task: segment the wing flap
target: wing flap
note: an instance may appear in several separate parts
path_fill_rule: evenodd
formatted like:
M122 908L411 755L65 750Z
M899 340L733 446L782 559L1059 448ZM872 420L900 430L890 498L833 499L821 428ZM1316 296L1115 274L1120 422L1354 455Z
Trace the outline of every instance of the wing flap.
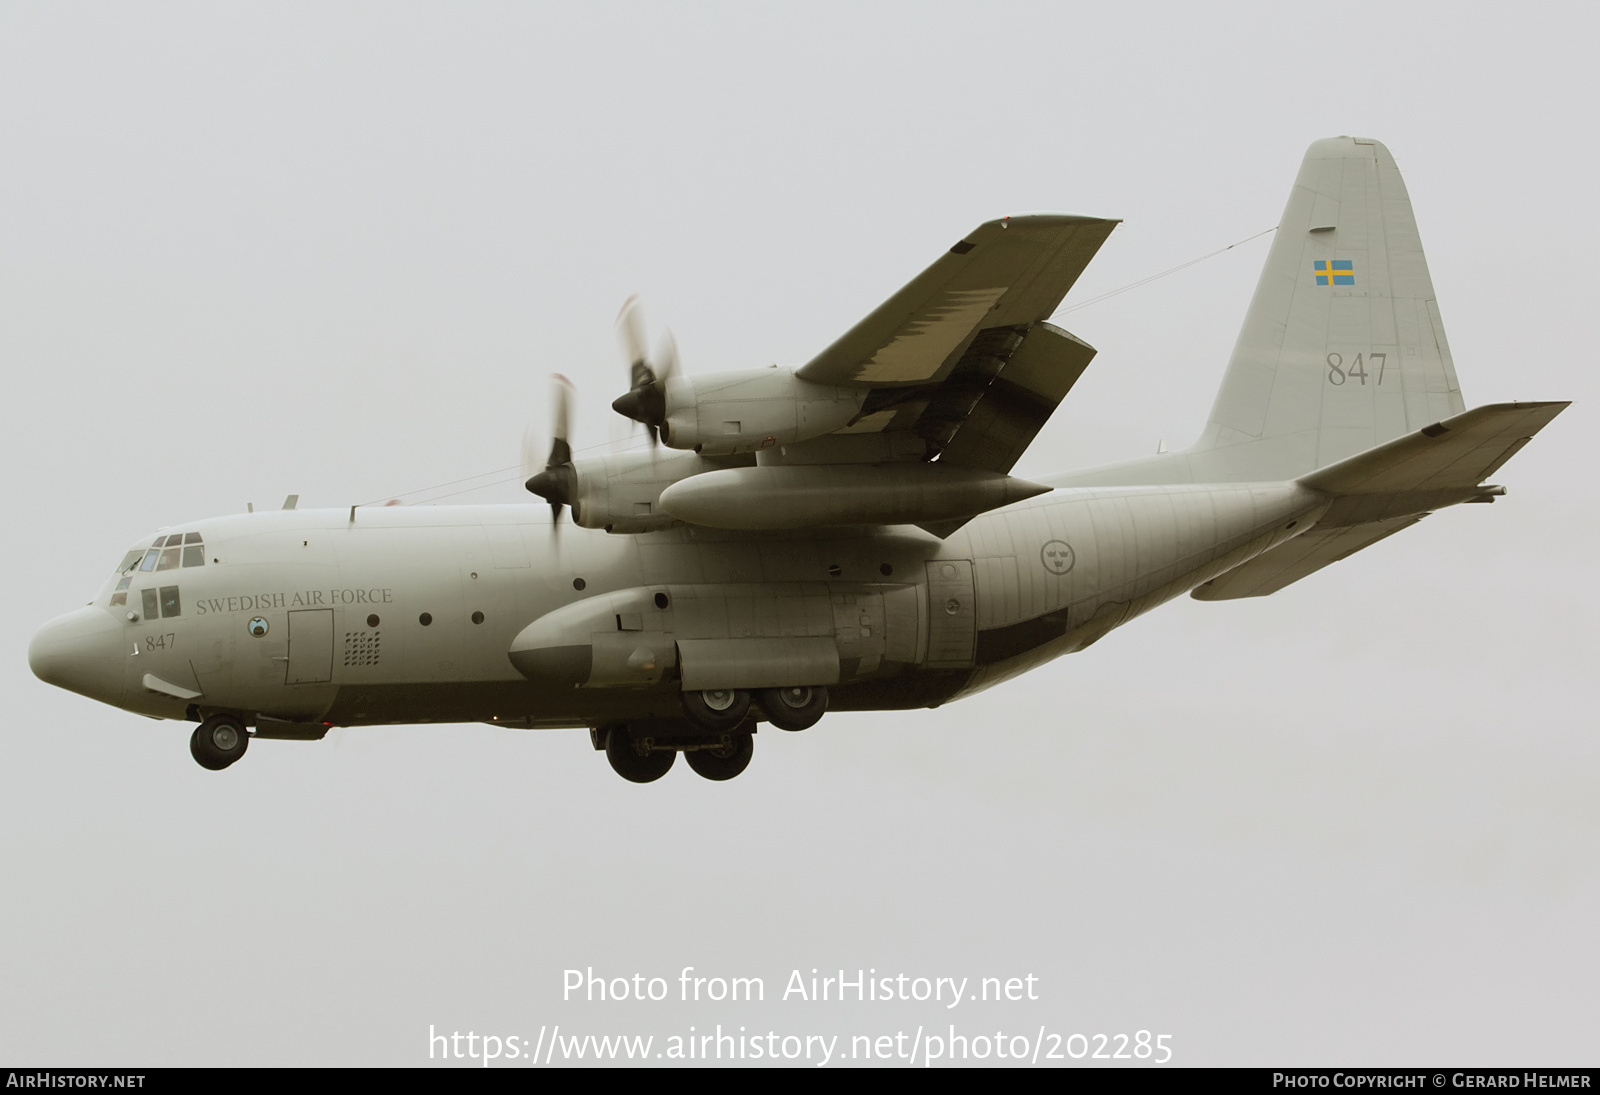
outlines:
M1095 356L1097 350L1071 334L1048 323L1038 323L1027 334L966 416L939 457L941 463L1005 473L1011 470Z
M1031 214L984 223L797 372L802 379L822 384L872 387L922 385L939 382L951 371L979 330L1030 325L1051 315L1118 221L1062 214Z

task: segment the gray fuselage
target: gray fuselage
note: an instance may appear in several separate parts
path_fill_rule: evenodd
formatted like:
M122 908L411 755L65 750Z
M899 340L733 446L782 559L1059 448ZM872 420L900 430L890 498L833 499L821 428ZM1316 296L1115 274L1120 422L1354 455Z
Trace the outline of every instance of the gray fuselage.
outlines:
M488 721L512 726L573 727L678 715L680 689L693 686L674 672L648 674L638 682L529 679L507 655L519 636L553 613L581 614L584 601L633 590L687 619L685 605L700 605L693 642L759 651L762 642L802 633L834 646L833 710L929 707L985 688L1094 641L1134 615L1192 589L1292 535L1327 502L1321 495L1291 483L1065 489L976 518L944 541L910 526L757 533L687 527L630 536L551 526L542 506L526 505L276 511L216 518L180 527L204 544L204 565L118 572L89 606L51 622L36 637L29 656L41 677L118 707L163 719L226 711L245 718L331 725ZM616 629L659 627L618 612Z

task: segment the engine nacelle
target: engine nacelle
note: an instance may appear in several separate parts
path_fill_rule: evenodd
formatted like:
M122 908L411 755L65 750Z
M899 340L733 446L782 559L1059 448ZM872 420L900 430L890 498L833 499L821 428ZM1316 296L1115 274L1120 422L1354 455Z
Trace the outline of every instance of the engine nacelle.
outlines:
M660 494L673 483L706 471L729 467L728 461L710 462L694 454L631 451L623 453L572 461L576 476L576 489L572 502L573 520L582 527L618 533L641 533L674 527L682 522L659 507Z
M666 383L663 441L675 449L689 449L708 455L750 453L826 435L848 424L858 413L869 391L817 384L800 379L789 368L770 368L694 376L679 374Z

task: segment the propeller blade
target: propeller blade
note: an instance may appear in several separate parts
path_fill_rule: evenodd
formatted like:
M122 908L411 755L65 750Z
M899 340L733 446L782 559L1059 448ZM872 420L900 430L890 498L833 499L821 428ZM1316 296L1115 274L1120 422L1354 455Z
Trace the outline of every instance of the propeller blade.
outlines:
M678 352L675 339L670 330L664 331L656 356L656 374L658 383L664 386L678 371Z
M617 320L618 334L631 369L631 387L636 389L653 382L657 377L649 364L645 325L638 296L629 296L622 307Z
M619 338L630 364L630 390L613 402L612 407L621 415L645 426L652 448L658 443L665 420L665 391L667 382L677 373L678 356L675 342L669 332L665 334L653 363L648 355L646 329L638 296L632 296L624 303L617 320Z
M550 451L542 469L527 476L525 486L528 491L547 500L551 504L553 530L559 526L563 507L571 506L576 489L576 473L572 463L572 451L569 439L571 421L572 381L556 373L553 377L554 387L552 432ZM524 441L524 470L532 466L532 439L530 431Z

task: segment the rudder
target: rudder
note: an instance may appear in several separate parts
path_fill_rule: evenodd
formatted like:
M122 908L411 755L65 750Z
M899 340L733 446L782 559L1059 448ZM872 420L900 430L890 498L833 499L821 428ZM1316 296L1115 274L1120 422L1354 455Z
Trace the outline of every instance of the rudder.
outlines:
M1238 481L1295 478L1465 410L1407 191L1392 156L1380 142L1342 136L1315 142L1306 153L1203 436L1188 452L1202 478Z

